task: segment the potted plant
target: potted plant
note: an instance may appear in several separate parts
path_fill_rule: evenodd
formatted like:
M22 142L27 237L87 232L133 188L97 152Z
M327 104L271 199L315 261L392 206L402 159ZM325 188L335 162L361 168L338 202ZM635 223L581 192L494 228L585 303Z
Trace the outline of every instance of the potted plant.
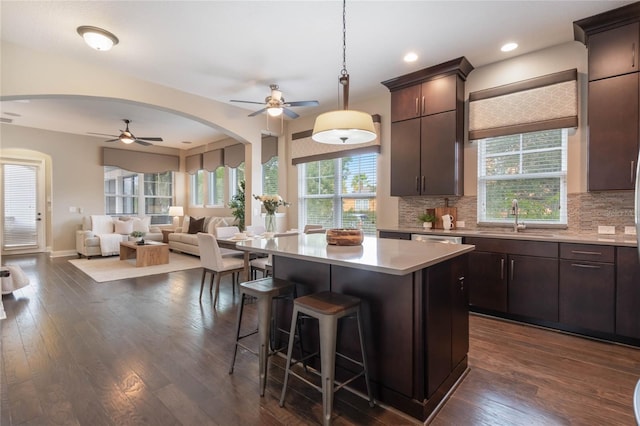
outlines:
M245 180L239 181L237 194L232 197L228 205L232 210L232 214L235 218L238 224L239 231L244 231L245 227Z
M418 221L423 223L423 227L428 229L433 227L433 223L436 219L436 218L434 214L427 211L427 212L423 213L418 216Z
M135 238L137 244L143 245L144 244L144 240L143 238L145 234L144 232L140 231L134 231L129 235L134 238Z

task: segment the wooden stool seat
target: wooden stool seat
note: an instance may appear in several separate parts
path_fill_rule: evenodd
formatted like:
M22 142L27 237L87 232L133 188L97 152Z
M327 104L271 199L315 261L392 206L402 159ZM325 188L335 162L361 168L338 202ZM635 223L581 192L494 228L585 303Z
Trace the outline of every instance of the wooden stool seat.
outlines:
M327 291L305 296L294 299L294 304L299 305L300 307L308 309L319 314L328 315L336 315L341 312L345 312L359 305L361 300L352 296Z

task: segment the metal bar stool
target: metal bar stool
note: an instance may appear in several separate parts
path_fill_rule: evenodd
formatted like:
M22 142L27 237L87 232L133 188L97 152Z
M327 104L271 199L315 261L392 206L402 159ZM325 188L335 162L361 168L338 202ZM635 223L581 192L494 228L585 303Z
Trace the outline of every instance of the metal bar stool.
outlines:
M285 348L270 350L270 335L276 331L271 325L273 321L273 300L286 297L295 298L295 283L271 277L240 283L241 300L238 309L235 344L229 374L233 373L237 352L239 346L259 357L259 364L260 395L264 396L266 386L267 362L267 357ZM242 314L246 301L255 298L258 312L258 329L241 336ZM258 352L246 346L239 341L255 334L259 334L259 347Z
M333 405L333 393L359 377L364 375L370 407L375 405L370 386L367 365L363 330L360 311L361 301L356 297L330 292L322 292L297 298L294 302L284 381L280 402L280 406L284 406L285 397L289 375L293 375L322 393L323 397L323 425L330 425ZM299 314L317 319L319 323L319 328L321 367L321 386L316 385L290 369L292 366L318 354L318 352L304 357L300 360L292 360L293 338L293 333L297 326ZM350 358L336 351L337 327L339 319L355 316L357 320L362 362ZM362 371L335 387L335 359L336 355L362 367Z

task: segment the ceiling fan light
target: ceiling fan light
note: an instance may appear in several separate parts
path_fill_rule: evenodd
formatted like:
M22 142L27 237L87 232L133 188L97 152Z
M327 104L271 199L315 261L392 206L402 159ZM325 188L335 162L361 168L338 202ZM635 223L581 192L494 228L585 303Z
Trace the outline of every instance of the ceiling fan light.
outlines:
M86 43L88 45L94 49L100 51L109 51L114 45L118 44L119 41L117 37L111 33L103 29L91 26L81 26L77 28L78 34L82 36Z
M267 112L270 116L275 117L281 116L283 112L283 108L279 107L269 107L268 109L267 107Z
M363 112L352 110L338 110L321 114L316 118L312 135L312 139L317 142L329 144L358 144L373 141L377 137L371 115Z

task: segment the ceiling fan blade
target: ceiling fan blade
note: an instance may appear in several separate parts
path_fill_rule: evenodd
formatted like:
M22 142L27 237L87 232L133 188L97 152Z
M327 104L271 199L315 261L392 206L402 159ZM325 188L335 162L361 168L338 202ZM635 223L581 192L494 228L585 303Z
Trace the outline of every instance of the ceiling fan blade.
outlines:
M294 119L299 117L299 115L293 111L287 108L283 107L283 113L289 117L290 118Z
M100 133L88 132L86 133L92 135L105 136L114 137L118 137L118 135L106 134Z
M318 106L319 102L316 100L311 100L310 101L306 101L286 102L285 105L288 106L294 106L292 107L301 106Z
M164 140L160 137L136 137L137 140L154 141L158 142L162 142Z
M264 102L245 101L241 100L230 100L230 102L246 103L253 104L264 105Z
M263 108L250 114L247 116L252 117L258 115L267 110L267 108Z
M103 141L106 142L115 142L120 140L117 138L115 139L114 139Z
M144 146L148 146L153 145L150 143L139 139L135 139L134 142Z

